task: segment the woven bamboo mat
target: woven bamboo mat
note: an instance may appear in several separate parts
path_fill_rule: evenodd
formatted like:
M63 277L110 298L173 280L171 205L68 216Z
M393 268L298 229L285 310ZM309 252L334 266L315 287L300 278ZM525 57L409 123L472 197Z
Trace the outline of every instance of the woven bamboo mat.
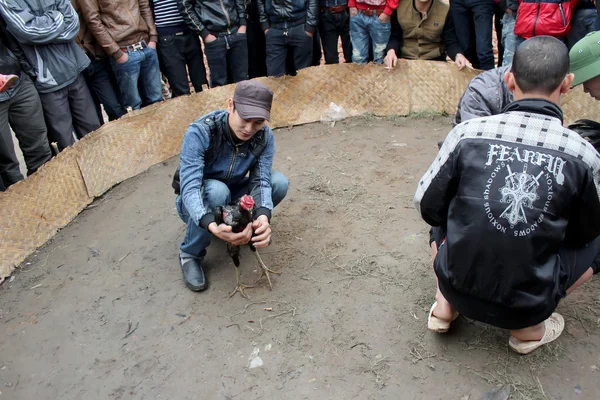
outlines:
M141 173L151 166L178 154L185 131L191 122L210 111L225 108L235 88L231 85L153 105L105 125L56 157L41 168L37 173L0 194L0 282L10 275L16 266L53 236L98 196L104 193L117 183ZM381 116L428 112L453 114L464 89L476 71L459 71L450 63L400 60L399 67L390 74L383 66L346 64L315 67L303 70L295 77L261 78L274 92L275 97L270 126L274 128L319 121L331 102L341 105L350 117L369 113ZM579 90L569 92L563 103L567 122L582 118L599 119L600 104Z

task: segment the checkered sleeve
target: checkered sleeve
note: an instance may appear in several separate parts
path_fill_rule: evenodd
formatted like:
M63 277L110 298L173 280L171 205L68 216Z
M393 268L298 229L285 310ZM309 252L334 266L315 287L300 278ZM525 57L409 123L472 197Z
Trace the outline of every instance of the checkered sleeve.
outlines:
M413 201L415 207L422 217L429 225L436 226L440 226L446 223L448 209L450 201L454 195L458 184L458 176L455 165L457 156L456 151L459 144L463 127L459 125L449 133L436 157L427 171L419 181L416 193Z

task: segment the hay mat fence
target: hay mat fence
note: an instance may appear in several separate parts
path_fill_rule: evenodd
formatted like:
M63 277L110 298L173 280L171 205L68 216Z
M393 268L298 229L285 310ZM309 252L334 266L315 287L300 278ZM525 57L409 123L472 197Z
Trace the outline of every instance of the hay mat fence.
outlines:
M189 124L205 113L225 107L227 99L233 95L234 86L230 85L156 104L105 125L61 153L41 168L37 173L14 185L0 195L0 282L10 275L14 269L34 251L49 240L96 198L115 185L146 170L151 166L179 154L184 133ZM475 71L458 71L452 63L401 60L397 69L390 73L380 65L365 65L345 64L315 67L302 70L296 77L259 78L275 91L271 127L276 128L318 121L331 102L341 105L350 117L370 113L381 116L428 112L454 114L459 99L469 81L476 75ZM580 90L571 91L562 103L567 123L580 118L598 119L600 104Z

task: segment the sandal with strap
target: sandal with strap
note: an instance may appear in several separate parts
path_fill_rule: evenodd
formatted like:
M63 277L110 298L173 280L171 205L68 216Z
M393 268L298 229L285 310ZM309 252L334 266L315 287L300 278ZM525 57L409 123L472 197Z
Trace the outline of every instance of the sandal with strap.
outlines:
M559 313L553 313L548 319L544 321L545 332L541 340L537 341L522 341L513 337L509 338L509 346L516 352L520 354L528 354L545 344L549 343L557 339L563 331L565 326L564 318Z
M16 84L19 78L17 75L1 75L0 73L0 93L4 92L8 90Z
M452 320L449 321L440 319L433 315L433 312L438 303L435 301L430 310L428 318L428 329L437 333L445 333L449 330L451 323L457 319L459 315L458 311L454 313Z

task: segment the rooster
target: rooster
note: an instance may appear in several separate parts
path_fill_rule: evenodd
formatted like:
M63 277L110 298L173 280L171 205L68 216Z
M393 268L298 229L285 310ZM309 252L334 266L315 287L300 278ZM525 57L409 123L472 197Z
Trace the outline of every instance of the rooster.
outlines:
M232 232L237 233L241 232L245 229L247 225L253 221L252 214L254 206L254 199L249 195L243 195L240 199L225 206L217 206L214 211L217 225L223 223L232 227ZM237 286L230 296L231 297L238 292L245 298L248 298L244 292L244 289L253 288L255 285L249 286L240 282L239 258L240 254L240 247L227 242L227 252L232 259L236 270L236 276ZM264 263L254 245L250 241L249 245L251 250L255 256L262 270L262 273L257 282L265 275L272 290L272 284L269 273L278 274L282 272L270 270Z

